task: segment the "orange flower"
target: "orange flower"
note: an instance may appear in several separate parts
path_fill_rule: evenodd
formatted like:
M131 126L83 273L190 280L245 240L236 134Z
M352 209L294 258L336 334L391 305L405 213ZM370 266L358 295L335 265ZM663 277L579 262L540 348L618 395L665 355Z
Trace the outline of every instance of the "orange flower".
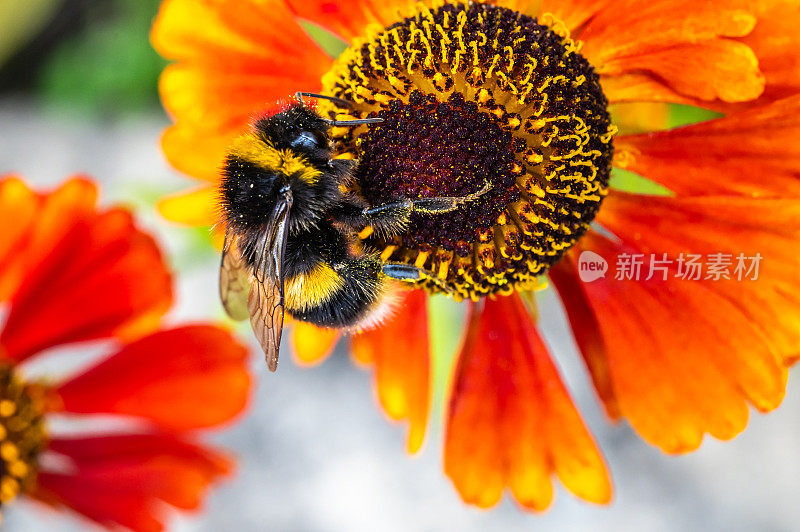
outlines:
M218 427L228 422L245 408L250 386L246 363L246 350L223 329L205 324L159 329L160 318L172 304L171 278L154 239L136 227L130 213L120 208L98 209L96 185L84 178L72 178L50 193L37 193L16 177L0 179L0 212L6 229L0 236L0 288L9 312L0 336L0 501L4 505L20 494L57 507L67 507L109 528L122 526L136 531L162 530L164 516L163 501L180 509L196 509L209 485L230 474L234 463L220 452L197 443L186 431ZM111 342L109 356L95 365L60 380L25 378L18 365L57 347L102 339ZM48 421L66 415L72 417L86 414L116 415L131 421L134 428L125 432L60 435L48 429Z
M365 198L371 202L406 196L468 194L488 180L493 187L469 213L414 218L409 230L393 241L364 237L387 257L432 271L461 298L475 301L453 382L445 441L445 468L464 500L483 507L495 504L507 487L522 507L539 510L551 503L553 474L578 496L592 502L608 502L612 493L603 460L567 393L519 293L540 288L537 278L547 274L560 294L586 365L610 419L625 418L644 439L672 454L696 449L706 433L727 440L745 429L749 404L764 412L775 408L783 398L788 366L798 357L800 201L800 52L793 28L799 21L795 3L781 0L700 2L681 0L504 0L468 3L460 0L302 1L165 0L151 34L155 47L173 63L161 77L162 100L176 123L163 134L163 150L173 166L205 182L196 190L161 201L164 216L184 223L214 223L215 186L226 148L257 112L276 110L272 103L298 90L316 91L351 101L351 110L320 101L319 112L344 119L382 115L383 124L330 133L336 149L361 161L355 173ZM375 364L378 395L389 416L410 421L409 449L418 450L429 407L427 316L421 294L411 293L408 308L383 327L353 338L356 359ZM738 279L732 273L684 279L687 256L762 259L758 278ZM681 103L718 111L724 117L675 130L642 133L644 127L665 129L655 104ZM607 261L644 257L642 278L613 271L591 282L580 281L582 251L591 251ZM329 354L339 334L302 325L293 332L299 360L308 363ZM612 164L663 186L667 195L627 194L608 184ZM326 28L351 45L338 59L330 59L302 29L301 20ZM649 109L647 120L630 120L632 110Z

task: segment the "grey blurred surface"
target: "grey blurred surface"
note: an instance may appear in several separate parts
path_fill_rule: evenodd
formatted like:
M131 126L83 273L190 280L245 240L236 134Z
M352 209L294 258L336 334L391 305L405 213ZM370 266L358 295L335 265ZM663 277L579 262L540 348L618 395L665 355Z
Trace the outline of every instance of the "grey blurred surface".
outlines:
M524 513L508 500L489 512L464 506L441 471L439 420L435 419L422 454L410 459L404 452L405 429L388 423L375 406L369 373L353 366L342 348L319 368L297 369L286 355L277 374L268 374L255 348L251 365L259 380L248 415L230 430L210 436L210 440L235 452L239 458L238 475L214 492L200 515L174 518L172 528L183 531L261 530L326 531L551 530L797 530L800 526L800 451L800 391L793 377L783 407L766 417L754 413L747 431L732 442L706 441L698 453L677 457L666 456L637 438L625 425L607 426L590 388L556 298L549 290L541 296L542 327L575 399L606 456L615 480L616 498L609 508L583 504L559 487L554 505L542 515ZM104 200L129 200L147 190L175 190L191 183L178 177L163 161L156 141L165 122L159 117L122 122L86 123L36 110L21 102L0 102L0 172L17 170L37 186L53 185L74 171L88 172L105 184ZM180 268L178 309L169 317L174 322L222 315L216 301L216 259L212 253L189 252L185 229L169 226L149 211L141 213L147 225L157 232ZM34 505L18 502L4 512L5 530L70 532L92 528L86 522L63 514L43 514Z

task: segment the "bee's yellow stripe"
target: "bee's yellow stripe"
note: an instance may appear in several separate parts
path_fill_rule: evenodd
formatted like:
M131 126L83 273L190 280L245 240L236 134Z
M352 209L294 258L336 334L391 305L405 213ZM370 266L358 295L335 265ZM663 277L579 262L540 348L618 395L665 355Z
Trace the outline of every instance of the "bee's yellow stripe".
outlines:
M327 301L339 290L344 286L344 281L330 265L322 263L315 267L311 272L285 279L285 308L290 311L305 311L311 308L318 306Z
M310 184L316 183L321 175L320 171L309 164L306 158L289 150L279 150L269 143L264 141L254 134L246 134L234 139L230 151L231 155L270 171L279 171L289 175L297 173L301 179Z

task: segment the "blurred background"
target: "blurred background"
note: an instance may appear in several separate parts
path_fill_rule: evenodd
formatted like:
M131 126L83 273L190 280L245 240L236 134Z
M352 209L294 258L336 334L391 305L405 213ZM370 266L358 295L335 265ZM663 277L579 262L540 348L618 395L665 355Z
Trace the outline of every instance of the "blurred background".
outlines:
M464 506L442 472L440 430L444 391L463 318L461 308L444 300L433 300L436 394L428 440L421 454L410 459L404 451L405 428L387 422L376 406L369 373L351 364L345 345L319 367L301 370L286 356L278 374L268 374L255 345L252 367L259 382L247 417L230 429L210 438L239 456L238 476L213 492L202 512L173 520L175 530L283 530L312 531L475 530L796 530L800 521L799 487L800 471L800 390L791 381L786 401L778 411L766 417L754 413L748 430L733 442L708 441L691 456L669 457L640 440L624 425L609 426L598 407L557 298L550 289L538 294L544 333L576 401L605 453L616 484L616 501L607 508L581 503L560 488L553 506L542 515L526 514L507 501L489 512ZM136 208L144 224L159 236L177 273L178 304L171 321L224 318L217 300L217 255L209 242L208 230L179 227L160 219L152 207L156 198L190 184L167 165L159 150L159 135L168 122L158 102L157 77L165 62L150 49L147 34L158 4L156 0L0 0L0 173L17 172L39 188L54 185L72 173L87 173L103 184L104 201L122 202ZM91 525L62 514L46 514L18 499L3 515L7 530L73 531L91 529ZM671 125L704 119L706 114L684 108L670 108ZM642 189L641 179L621 174L614 177L617 187ZM340 43L328 40L323 45L334 50ZM631 118L620 110L619 120ZM241 338L252 340L245 329Z

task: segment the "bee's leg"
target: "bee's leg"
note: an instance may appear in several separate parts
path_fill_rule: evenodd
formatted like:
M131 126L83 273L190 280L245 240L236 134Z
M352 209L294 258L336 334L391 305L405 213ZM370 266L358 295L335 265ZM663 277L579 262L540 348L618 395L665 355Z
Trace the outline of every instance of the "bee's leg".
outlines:
M384 274L396 280L409 281L417 281L426 278L419 268L403 263L384 263L382 266L382 270Z
M329 210L328 214L339 223L358 233L366 227L371 227L376 231L386 236L395 235L403 232L408 224L412 207L408 201L395 202L386 204L373 208L367 207L363 200L352 198L346 198Z
M407 228L413 208L410 200L403 200L379 205L375 207L364 208L360 214L364 224L375 228L377 231L386 235L393 235L400 234Z
M426 214L441 214L453 211L462 205L475 200L482 196L491 190L492 186L488 181L485 181L483 188L479 191L469 195L460 197L449 197L445 196L424 198L411 200L412 207L414 211Z
M461 205L475 200L493 188L490 183L486 182L483 188L477 192L463 197L433 197L417 199L405 199L382 204L371 207L364 206L363 201L358 201L351 198L342 200L339 204L332 208L329 213L336 221L358 232L368 226L384 236L390 236L400 234L406 229L409 223L411 214L415 212L434 215L450 212L456 209Z
M408 199L384 204L364 209L362 213L366 219L389 219L394 218L401 219L406 218L412 211L427 214L440 214L450 212L462 205L477 199L491 190L492 186L487 180L480 191L465 196L457 197L440 196L417 199Z
M417 199L407 199L363 209L361 214L367 225L372 225L390 234L396 234L403 231L408 223L409 217L412 212L417 212L427 214L440 214L450 212L462 205L478 198L487 192L492 188L490 183L486 182L483 188L477 192L463 197L433 197Z
M414 281L429 280L434 283L448 293L452 293L454 291L434 274L431 272L413 265L402 263L388 262L382 264L382 271L386 276L397 280L410 282Z

